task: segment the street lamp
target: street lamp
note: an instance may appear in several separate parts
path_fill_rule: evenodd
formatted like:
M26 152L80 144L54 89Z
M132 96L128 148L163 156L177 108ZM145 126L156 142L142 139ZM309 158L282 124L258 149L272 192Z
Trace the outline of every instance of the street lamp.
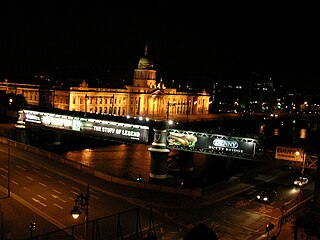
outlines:
M170 102L168 100L167 107L167 121L169 117L170 103Z
M87 104L88 98L89 98L87 94L85 94L85 117L87 114Z
M33 231L37 230L36 229L36 222L32 221L31 220L29 227L30 231L30 235L31 239L33 235Z
M302 157L302 167L301 174L303 178L305 165L306 157L306 152L307 151L303 150ZM300 151L297 150L295 153L298 157L301 153L300 152Z
M75 199L75 204L73 208L70 212L71 216L75 219L77 219L82 213L83 210L85 214L85 233L84 235L86 239L87 225L89 218L89 207L90 191L89 184L88 184L86 193L80 193Z
M303 150L302 159L303 160L302 162L302 166L301 175L303 181L304 172L305 164L306 156L306 152L307 151ZM300 205L300 203L302 194L302 190L303 186L300 186L300 188L298 196L298 201ZM300 154L300 152L298 151L296 151L296 155L299 156Z
M10 191L11 193L10 186L10 180L11 182L10 175L11 175L10 171L10 167L11 151L11 140L12 130L10 127L9 131L8 146L7 158L8 170L8 181L7 186L8 184L7 190L8 198L10 198Z
M189 117L189 104L190 102L189 101L191 100L187 99L187 107L186 111L187 121L188 123Z

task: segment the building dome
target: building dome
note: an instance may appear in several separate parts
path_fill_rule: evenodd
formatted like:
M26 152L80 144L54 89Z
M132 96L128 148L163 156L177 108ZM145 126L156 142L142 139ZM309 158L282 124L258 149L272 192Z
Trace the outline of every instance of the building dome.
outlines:
M138 68L153 68L153 62L146 56L142 56L144 57L141 57L138 64Z
M153 64L152 60L148 57L148 45L146 45L145 49L145 53L143 57L141 57L138 64L138 68L140 69L144 69L153 68Z

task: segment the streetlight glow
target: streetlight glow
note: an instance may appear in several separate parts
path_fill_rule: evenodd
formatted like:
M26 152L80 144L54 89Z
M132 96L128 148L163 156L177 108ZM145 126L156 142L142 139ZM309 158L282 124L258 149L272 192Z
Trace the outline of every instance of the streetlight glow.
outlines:
M76 219L80 216L82 212L81 211L78 207L79 206L74 206L72 210L71 209L70 213L74 219Z
M301 173L303 177L304 172L306 157L306 151L304 150L303 149L302 153L298 150L294 153L298 156L300 156L301 153L302 155L302 168Z
M84 239L86 239L87 231L87 224L89 220L89 208L90 190L89 185L88 183L86 194L80 193L75 199L75 204L73 208L70 212L70 215L75 219L77 219L81 214L83 210L85 214L85 224L84 229L85 227Z

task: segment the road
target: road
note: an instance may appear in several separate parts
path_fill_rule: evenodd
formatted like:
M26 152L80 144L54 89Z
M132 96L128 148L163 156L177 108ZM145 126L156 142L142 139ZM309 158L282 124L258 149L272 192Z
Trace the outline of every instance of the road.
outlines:
M229 194L220 195L219 192L211 191L206 194L199 205L194 205L190 207L187 215L184 208L180 210L174 209L161 209L169 216L175 216L175 221L179 222L184 225L192 222L194 223L199 222L204 223L211 227L218 233L219 239L224 240L228 240L239 239L258 239L266 233L265 230L266 223L271 222L277 226L278 220L282 213L282 207L285 203L285 211L298 204L297 196L300 189L292 185L292 180L294 177L295 173L274 170L278 176L273 176L269 173L265 174L260 174L252 184L242 184L232 183L228 186L222 186L226 188L233 188L236 190L231 190ZM276 199L270 205L256 201L256 195L262 188L271 188L277 191ZM310 174L310 184L304 187L302 201L313 195L314 182ZM240 184L244 186L239 188Z
M13 234L20 234L28 237L29 232L28 225L31 220L37 222L37 228L35 234L42 234L59 229L65 228L83 222L85 217L83 215L75 222L69 213L75 204L74 200L81 192L85 192L88 184L90 184L90 219L96 219L108 216L139 207L146 210L140 213L142 228L148 227L149 211L149 206L139 204L139 199L137 201L129 196L121 195L114 192L108 191L108 185L104 185L103 181L87 175L79 171L65 167L43 162L46 159L34 159L34 155L12 148L10 160L10 198L5 200L17 201L25 207L31 209L33 213L28 213L29 217L24 217L29 220L23 219L24 223L20 224L12 224L6 220L6 215L3 216L3 229L9 228ZM8 160L6 152L7 146L0 144L0 171L2 196L4 200L7 195L8 181ZM131 229L131 232L124 231L127 235L135 234L135 224L137 220L137 216L132 214L130 221L132 226L123 226L124 229ZM12 214L16 217L16 221L19 222L19 214L24 215L24 212L19 212L13 211ZM17 228L22 226L27 230L23 233ZM136 189L131 189L131 195L136 196ZM46 223L42 224L42 219L35 216L46 218ZM7 222L10 226L6 226Z
M237 179L218 186L214 186L206 191L202 199L194 199L163 193L151 192L143 190L137 195L137 189L118 185L110 184L79 171L44 159L37 159L33 154L12 148L10 152L10 180L11 198L6 198L8 178L8 164L7 145L0 144L0 166L1 188L2 224L3 231L9 229L17 239L24 239L30 236L29 226L30 220L37 222L37 228L33 235L38 235L69 226L84 221L83 215L76 223L71 217L69 213L73 206L75 197L86 189L90 183L90 219L95 219L113 214L137 207L143 209L141 216L144 229L148 224L150 203L154 206L153 210L156 226L156 232L159 239L181 239L193 227L200 223L205 223L218 233L220 240L234 239L234 233L238 239L257 239L265 234L265 224L270 221L276 223L280 215L283 204L296 198L297 190L292 184L293 173L289 171L274 170L264 171L256 177L255 181L250 183L242 183ZM255 193L262 187L274 187L278 193L276 202L268 205L254 201ZM126 222L131 224L131 228L127 225L121 227L128 230L126 236L133 235L136 219L135 214ZM303 200L313 194L313 179L311 178L310 184L303 189ZM14 220L6 218L9 211Z

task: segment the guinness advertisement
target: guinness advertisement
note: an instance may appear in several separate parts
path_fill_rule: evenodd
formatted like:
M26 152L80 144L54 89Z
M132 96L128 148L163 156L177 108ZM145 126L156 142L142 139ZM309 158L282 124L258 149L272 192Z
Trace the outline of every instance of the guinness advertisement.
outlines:
M113 139L126 140L147 143L148 141L149 127L140 125L127 124L121 123L112 122L100 123L83 122L81 128L81 132L87 132L94 135L113 138Z
M197 151L201 152L207 150L214 152L229 153L234 153L254 156L255 152L255 148L256 144L253 139L248 139L244 138L240 141L235 138L230 137L222 135L216 135L212 134L212 135L194 132L182 133L178 131L168 131L167 141L168 147L178 148L182 148L186 150L193 151Z
M56 114L35 111L25 110L23 111L19 111L19 116L18 123L21 124L27 122L53 128L57 128L65 130L75 131L88 134L102 137L111 138L117 140L125 140L144 143L148 143L149 127L147 126L110 121L87 118L81 118L72 116Z

